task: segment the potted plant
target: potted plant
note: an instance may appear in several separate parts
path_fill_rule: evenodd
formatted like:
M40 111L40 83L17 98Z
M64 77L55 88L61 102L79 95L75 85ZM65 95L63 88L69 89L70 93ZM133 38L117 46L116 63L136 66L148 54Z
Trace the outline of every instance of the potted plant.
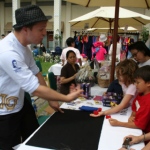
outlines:
M142 41L145 42L148 40L149 35L149 31L147 27L143 27L142 31L141 32Z

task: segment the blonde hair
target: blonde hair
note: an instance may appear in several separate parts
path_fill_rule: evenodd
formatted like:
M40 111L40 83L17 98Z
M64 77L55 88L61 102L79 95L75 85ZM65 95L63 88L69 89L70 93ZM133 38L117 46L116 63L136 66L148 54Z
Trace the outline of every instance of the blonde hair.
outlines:
M116 73L118 80L119 78L119 76L122 75L124 80L124 84L127 85L134 83L134 73L138 68L138 66L136 62L131 59L125 59L125 60L119 63L116 67Z

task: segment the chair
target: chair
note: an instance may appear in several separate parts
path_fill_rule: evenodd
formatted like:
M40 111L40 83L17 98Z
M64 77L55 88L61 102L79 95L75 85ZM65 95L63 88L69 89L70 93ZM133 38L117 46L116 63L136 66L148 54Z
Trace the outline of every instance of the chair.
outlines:
M42 125L49 117L49 115L40 115L42 116L38 116L37 118L39 125ZM26 98L31 104L32 106L32 102L31 97L29 93L25 92L25 96Z
M62 49L59 47L55 47L55 55L59 55L60 56L62 52Z
M57 83L56 78L53 72L49 72L48 75L48 81L49 85L53 90L57 90Z
M40 61L38 60L36 60L36 64L38 67L40 71L41 72L43 77L46 78L47 77L47 73L42 73L42 66Z

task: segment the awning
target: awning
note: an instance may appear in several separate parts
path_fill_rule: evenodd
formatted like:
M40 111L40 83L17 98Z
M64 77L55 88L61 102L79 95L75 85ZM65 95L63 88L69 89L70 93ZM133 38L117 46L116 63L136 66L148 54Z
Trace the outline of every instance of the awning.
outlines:
M9 22L5 25L4 30L7 31L12 31L12 22Z
M47 25L46 30L49 31L53 31L54 30L53 25L55 23L51 22L48 22ZM64 27L64 22L61 22L61 30L63 33Z
M7 23L4 28L5 31L12 31L12 22L7 22ZM48 22L47 25L46 30L49 31L53 31L53 22ZM61 30L63 33L64 27L64 22L61 22Z

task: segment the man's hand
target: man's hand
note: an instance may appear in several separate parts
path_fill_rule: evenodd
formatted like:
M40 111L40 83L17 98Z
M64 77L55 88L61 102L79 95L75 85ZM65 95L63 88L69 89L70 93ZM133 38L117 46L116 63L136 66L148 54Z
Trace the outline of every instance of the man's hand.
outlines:
M70 94L67 95L68 99L68 101L70 101L74 100L79 97L85 97L82 93L84 92L82 91L84 90L80 89L80 85L75 86L73 83L70 87Z
M109 121L112 126L118 126L118 123L119 121L115 119L110 118Z
M61 109L59 104L58 101L48 101L49 105L57 112L58 111L62 113L64 113Z

